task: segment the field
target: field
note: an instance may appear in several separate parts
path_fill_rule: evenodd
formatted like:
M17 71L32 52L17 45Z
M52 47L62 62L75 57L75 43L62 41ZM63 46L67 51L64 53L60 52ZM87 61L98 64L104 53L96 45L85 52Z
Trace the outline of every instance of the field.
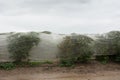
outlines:
M74 67L65 67L51 66L47 67L49 66L33 67L26 68L28 67L17 68L12 70L5 71L7 70L0 70L0 80L119 80L120 78L120 64L116 63L112 63L112 62L106 64L102 64L97 62L92 62L94 63L85 64L81 64L77 65Z

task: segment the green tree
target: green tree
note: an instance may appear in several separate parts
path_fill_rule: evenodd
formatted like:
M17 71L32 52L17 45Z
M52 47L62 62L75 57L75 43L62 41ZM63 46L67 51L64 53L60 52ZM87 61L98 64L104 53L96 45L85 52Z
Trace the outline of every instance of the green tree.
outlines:
M8 50L11 54L11 58L17 62L22 62L20 61L28 60L29 55L29 51L31 50L33 46L38 45L40 40L38 36L38 33L34 32L31 32L27 33L19 33L13 34L8 37Z
M97 53L100 54L98 53L105 54L120 54L120 31L112 31L110 32L98 37L99 38L95 41L95 45L97 46L95 46L96 50Z
M95 42L95 50L96 54L107 55L116 55L115 59L119 61L120 61L120 31L111 31L103 35L98 37L98 38Z
M93 51L92 50L92 46L91 48L92 44L91 46L93 40L94 39L92 39L89 37L82 35L75 35L73 36L69 36L65 37L63 41L59 44L60 53L60 57L63 62L65 62L63 60L67 61L71 61L71 63L76 62L74 63L79 62L87 62L91 57Z

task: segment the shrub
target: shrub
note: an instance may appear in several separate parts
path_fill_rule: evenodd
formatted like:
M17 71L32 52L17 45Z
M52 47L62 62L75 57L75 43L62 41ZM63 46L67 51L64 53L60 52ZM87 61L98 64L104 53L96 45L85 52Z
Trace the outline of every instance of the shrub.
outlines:
M18 66L16 67L37 67L41 65L43 63L39 62L20 62L18 63L14 63Z
M108 33L107 33L102 36L97 37L99 38L95 41L95 48L96 54L107 55L117 55L113 57L116 57L114 58L115 60L113 61L120 61L119 54L120 56L120 31L112 31Z
M17 63L19 62L14 62L14 64L18 67L38 67L45 64L53 64L53 62L49 61L44 61L40 62L21 62Z
M48 60L41 62L44 64L53 64L53 62Z
M94 50L96 55L108 55L109 53L109 45L108 47L109 43L105 35L101 35L101 36L96 37L99 38L95 40L94 43Z
M113 60L116 62L120 62L120 55L116 55L115 59Z
M11 58L14 60L16 61L14 62L20 62L25 60L26 61L27 60L28 62L29 52L32 48L33 46L38 45L38 44L40 40L38 36L38 33L32 32L28 33L19 33L13 34L8 37L8 43L9 41L8 45L8 49L11 54Z
M75 64L74 59L61 59L60 62L60 66L63 67L70 67L74 65Z
M60 51L60 56L61 62L68 64L72 64L78 62L85 62L89 61L89 60L91 57L92 53L92 49L91 44L93 40L89 37L82 35L75 35L73 36L69 36L65 37L63 41L60 43L58 47L59 47Z
M41 33L51 34L51 32L49 31L44 31Z
M105 55L99 55L101 56L96 56L96 60L100 61L103 65L104 64L108 63L109 59L109 56Z
M35 67L45 64L54 64L50 61L45 61L41 62L28 62L28 65L31 67Z
M8 63L0 63L0 67L1 69L10 70L15 68L15 64L14 64L10 62Z
M31 67L36 67L41 65L43 63L39 62L30 62L27 64Z
M107 34L107 38L109 42L109 47L110 49L109 48L110 52L111 52L115 54L118 54L119 56L120 52L120 31L112 31L108 33Z

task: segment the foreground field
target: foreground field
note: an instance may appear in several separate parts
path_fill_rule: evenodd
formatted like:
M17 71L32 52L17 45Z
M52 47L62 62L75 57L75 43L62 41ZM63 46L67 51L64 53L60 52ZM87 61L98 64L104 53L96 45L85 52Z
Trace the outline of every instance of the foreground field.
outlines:
M91 64L93 63L89 64L81 64L80 66L80 64L73 68L69 68L52 66L46 67L45 66L43 67L27 68L19 68L12 70L8 71L2 70L0 70L0 80L119 80L120 78L120 65L115 63L111 63L104 65L99 63L95 64Z

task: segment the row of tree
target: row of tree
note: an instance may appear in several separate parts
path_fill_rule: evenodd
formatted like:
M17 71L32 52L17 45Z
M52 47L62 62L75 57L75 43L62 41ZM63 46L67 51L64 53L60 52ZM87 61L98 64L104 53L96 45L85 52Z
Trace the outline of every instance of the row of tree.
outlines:
M111 32L97 36L95 37L98 39L93 40L93 39L87 36L83 35L74 35L65 37L63 41L59 46L60 52L60 59L62 60L60 60L63 66L70 66L76 63L81 62L86 62L90 61L91 57L94 55L96 55L96 59L97 59L103 62L104 63L106 63L110 58L115 61L120 61L120 31L111 31Z
M95 40L87 36L83 35L76 35L66 36L62 42L58 45L59 50L60 48L60 54L59 52L60 57L60 61L61 61L63 65L65 64L69 65L75 63L84 62L88 62L91 58L93 54L108 55L116 55L115 58L116 61L120 61L120 31L111 31L111 32L97 36ZM11 57L14 61L19 62L29 60L28 57L29 57L29 53L33 46L38 45L40 41L39 34L39 33L34 32L31 32L27 33L19 33L13 34L8 37L8 43L9 41L8 48L9 52L11 53Z

